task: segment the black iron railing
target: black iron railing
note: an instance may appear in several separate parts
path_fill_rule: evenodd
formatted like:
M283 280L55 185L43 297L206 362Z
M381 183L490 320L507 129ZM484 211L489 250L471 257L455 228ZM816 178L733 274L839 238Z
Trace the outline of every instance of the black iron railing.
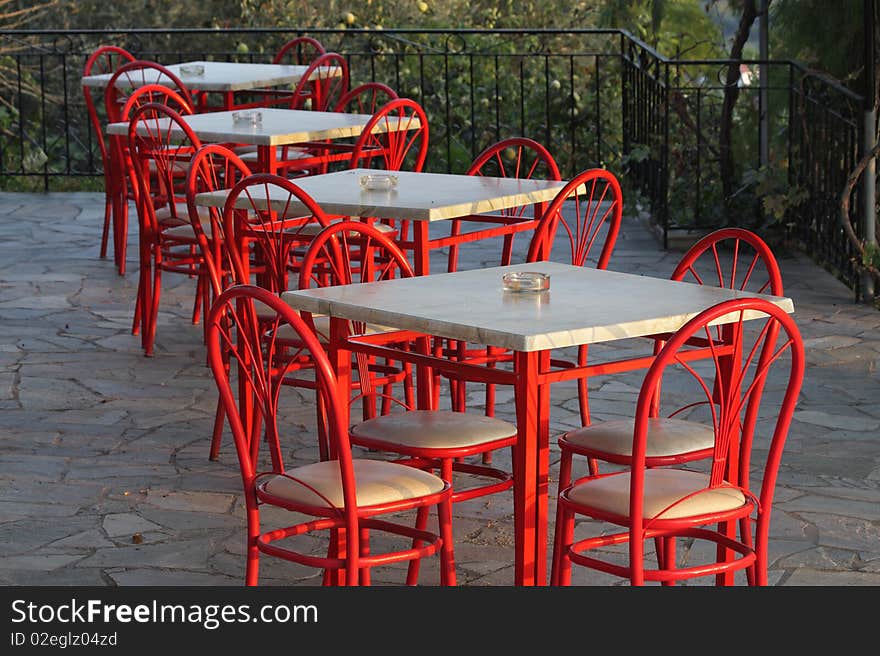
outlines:
M550 148L566 177L588 167L603 166L620 176L631 207L636 200L649 209L665 240L675 232L701 232L729 223L780 233L795 240L857 291L858 281L850 247L839 223L837 200L858 155L861 98L834 81L818 77L790 61L743 62L730 154L734 178L723 193L719 127L728 61L672 61L622 30L290 30L254 28L246 29L0 31L0 71L7 82L0 90L0 189L36 189L101 188L101 161L82 100L80 80L85 59L99 44L114 43L141 57L168 64L197 58L267 62L282 44L300 32L318 37L328 48L346 55L354 83L378 79L422 104L429 116L431 131L428 170L461 172L486 145L506 136L528 135ZM759 161L759 120L764 113L769 131L769 162ZM763 106L756 73L761 65L769 67L768 106Z

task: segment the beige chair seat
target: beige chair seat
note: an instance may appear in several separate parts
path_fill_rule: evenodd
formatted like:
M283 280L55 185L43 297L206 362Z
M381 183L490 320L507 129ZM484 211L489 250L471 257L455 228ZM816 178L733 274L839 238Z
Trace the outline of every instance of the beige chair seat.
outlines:
M415 410L407 412L394 413L373 418L354 426L351 430L352 437L379 441L405 446L435 448L453 448L474 446L515 436L517 432L516 426L500 419L476 414L439 410Z
M186 202L178 202L174 204L175 210L173 216L167 204L155 210L156 219L162 226L189 224L189 214L188 207ZM197 211L203 223L209 221L209 213L211 208L198 206Z
M657 418L648 420L648 430L646 448L646 457L660 457L688 453L713 447L715 438L713 428L707 424L670 418ZM616 455L631 455L634 427L634 419L621 419L602 422L568 432L565 436L565 440L572 444Z
M195 233L191 223L187 222L163 229L163 235L176 239L195 239ZM199 216L202 228L209 240L212 235L212 229L209 215L208 208L199 208Z
M356 499L359 507L398 502L440 492L446 486L443 480L432 474L413 467L385 461L362 459L353 459L356 484ZM325 507L343 507L343 496L338 461L322 461L289 470L285 473L303 482L303 485L283 476L276 476L267 481L263 487L266 493L293 502ZM309 489L315 489L321 496Z
M742 507L747 498L740 490L726 487L708 489L709 475L704 473L680 469L655 468L645 471L644 516L672 519L715 512L727 511ZM587 480L576 485L566 493L570 500L589 507L627 517L629 513L630 493L630 471L619 474ZM695 495L685 499L690 493Z

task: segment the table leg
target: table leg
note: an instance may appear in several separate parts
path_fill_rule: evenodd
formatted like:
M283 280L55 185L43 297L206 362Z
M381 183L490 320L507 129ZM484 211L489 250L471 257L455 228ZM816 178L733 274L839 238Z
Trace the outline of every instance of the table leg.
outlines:
M430 257L428 245L429 237L429 221L412 221L413 231L413 255L414 271L415 275L426 275L430 274Z
M515 577L515 585L546 585L547 521L549 452L548 446L549 426L549 392L547 386L539 384L540 365L549 355L536 352L516 352L515 357L515 391L518 437L514 452Z
M261 164L262 171L271 174L277 174L277 150L275 146L262 146L261 144L258 148L258 160Z

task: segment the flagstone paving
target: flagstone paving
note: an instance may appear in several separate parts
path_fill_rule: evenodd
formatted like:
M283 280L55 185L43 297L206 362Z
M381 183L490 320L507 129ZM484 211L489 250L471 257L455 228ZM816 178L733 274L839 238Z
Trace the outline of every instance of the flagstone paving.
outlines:
M128 275L119 277L111 261L97 258L104 197L94 193L4 194L0 194L0 583L7 585L241 585L243 580L244 520L237 464L228 438L217 463L206 459L217 397L202 345L202 328L190 323L194 281L183 276L165 275L155 357L145 358L130 331L137 272L135 236L130 237ZM803 255L786 253L780 259L787 294L794 299L797 322L806 340L808 370L782 464L771 532L770 584L788 586L880 585L880 311L853 303L851 291ZM456 553L459 581L467 586L512 584L513 506L507 494L456 506ZM663 251L639 221L627 219L609 268L667 278L681 253ZM639 378L637 373L591 381L591 407L596 418L631 413ZM308 432L311 408L305 396L285 414L292 461L315 454ZM274 585L319 585L318 572L265 557L260 581ZM552 389L552 432L579 425L573 386L560 385ZM576 584L611 585L616 581L602 574L577 572ZM465 267L491 263L491 252L478 250L463 255ZM400 567L374 574L375 583L400 583ZM511 395L499 391L499 415L513 417ZM436 583L435 566L423 566L425 584Z

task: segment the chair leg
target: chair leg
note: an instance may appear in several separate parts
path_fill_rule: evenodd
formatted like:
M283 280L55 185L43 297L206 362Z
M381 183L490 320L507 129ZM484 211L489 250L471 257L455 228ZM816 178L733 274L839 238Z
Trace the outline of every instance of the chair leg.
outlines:
M442 542L440 557L440 583L444 586L454 586L457 584L455 567L454 552L454 539L452 525L452 504L451 499L443 502L438 505L438 514L439 530Z
M360 555L363 557L368 556L370 552L369 539L369 529L365 528L360 528ZM371 582L370 571L370 567L363 567L360 569L359 580L359 584L363 586L369 586Z
M221 401L218 398L218 402L216 410L209 456L209 460L213 461L217 461L219 457L219 451L221 446L223 427L224 429L225 412Z
M421 561L421 558L415 558L409 562L406 580L406 586L417 586ZM419 530L426 530L429 509L426 505L417 509L416 523L415 527ZM422 544L422 540L414 539L412 544L413 548L419 548Z
M571 561L568 555L569 549L573 542L574 524L574 513L561 503L557 503L557 509L551 570L551 586L569 586L571 582Z
M105 211L100 250L100 258L102 259L106 258L110 229L110 224L112 220L113 210L113 204L112 197L109 192L105 196Z
M662 569L670 571L676 569L676 540L675 536L669 536L662 538L655 538L655 542L657 546L658 563ZM662 582L662 586L674 586L676 581L666 581Z
M258 511L256 507L251 507L247 509L248 534L247 539L246 569L245 584L248 586L258 586L259 566L259 557L260 553L257 544L257 540L259 536L259 522Z

